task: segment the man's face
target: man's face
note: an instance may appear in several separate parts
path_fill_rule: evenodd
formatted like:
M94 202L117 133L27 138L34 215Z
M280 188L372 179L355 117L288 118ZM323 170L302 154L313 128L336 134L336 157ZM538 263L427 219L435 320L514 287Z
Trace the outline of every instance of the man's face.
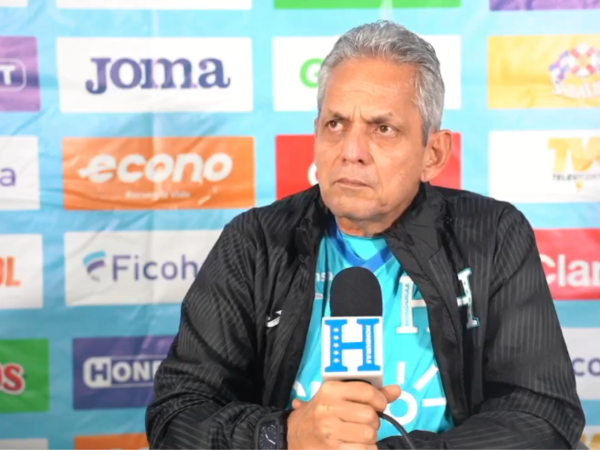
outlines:
M315 122L316 139L315 144L315 161L321 193L325 203L337 217L353 221L385 221L389 218L395 219L411 202L418 189L420 180L427 181L435 176L443 166L436 171L434 166L440 164L438 151L431 151L431 143L423 143L422 119L415 103L416 96L415 83L416 70L411 66L397 64L376 59L362 59L343 62L334 69L329 78L319 116ZM450 133L441 141L450 153ZM434 146L439 144L437 137Z

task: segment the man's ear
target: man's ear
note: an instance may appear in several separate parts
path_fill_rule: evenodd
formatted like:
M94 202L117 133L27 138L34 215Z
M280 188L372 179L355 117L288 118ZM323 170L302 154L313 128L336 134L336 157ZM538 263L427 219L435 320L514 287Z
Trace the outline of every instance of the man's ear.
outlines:
M319 117L317 116L314 120L313 124L314 128L314 132L315 136L316 136L318 129L318 123Z
M427 146L425 153L425 158L421 178L421 182L427 182L438 176L444 168L452 153L452 134L450 130L441 130L431 134Z

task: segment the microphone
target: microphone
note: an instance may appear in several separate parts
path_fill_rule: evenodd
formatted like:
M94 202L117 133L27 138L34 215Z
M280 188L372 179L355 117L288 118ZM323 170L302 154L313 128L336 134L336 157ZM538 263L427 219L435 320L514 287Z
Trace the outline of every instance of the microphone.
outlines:
M324 381L335 380L358 380L367 382L379 389L383 387L383 339L382 294L378 280L369 270L359 267L351 267L341 271L333 278L330 296L331 317L322 318L322 376Z
M333 279L330 296L331 317L322 318L322 373L323 381L335 380L344 381L361 381L369 383L379 390L383 387L383 304L381 287L375 275L368 269L361 267L350 267L339 272ZM401 434L410 449L416 448L403 427L395 419L384 413L378 412L379 416L393 425Z

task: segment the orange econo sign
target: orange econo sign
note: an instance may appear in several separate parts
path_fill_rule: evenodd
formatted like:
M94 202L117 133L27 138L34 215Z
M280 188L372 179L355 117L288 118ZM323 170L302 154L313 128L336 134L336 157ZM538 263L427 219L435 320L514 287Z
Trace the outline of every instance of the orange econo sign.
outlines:
M63 142L64 206L66 210L119 210L152 209L250 208L255 205L255 184L254 141L252 137L165 137L123 138L65 138Z
M113 450L117 449L124 450L137 450L148 449L149 445L145 433L133 433L131 434L119 434L109 435L87 436L76 436L74 440L74 450Z

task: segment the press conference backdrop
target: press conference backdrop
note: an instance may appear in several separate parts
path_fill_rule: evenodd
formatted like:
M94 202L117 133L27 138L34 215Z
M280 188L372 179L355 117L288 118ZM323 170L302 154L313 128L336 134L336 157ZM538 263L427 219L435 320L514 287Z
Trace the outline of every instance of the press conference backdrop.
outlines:
M436 184L467 189L516 203L532 223L571 355L588 423L584 442L600 449L600 21L600 0L146 0L0 0L0 448L140 449L148 445L143 434L145 408L151 400L153 377L177 330L182 299L223 226L242 210L263 205L316 183L312 152L318 69L339 34L356 25L381 18L399 21L428 40L438 53L447 90L444 126L454 130L454 156ZM392 406L392 414L405 425L408 405L401 398Z

